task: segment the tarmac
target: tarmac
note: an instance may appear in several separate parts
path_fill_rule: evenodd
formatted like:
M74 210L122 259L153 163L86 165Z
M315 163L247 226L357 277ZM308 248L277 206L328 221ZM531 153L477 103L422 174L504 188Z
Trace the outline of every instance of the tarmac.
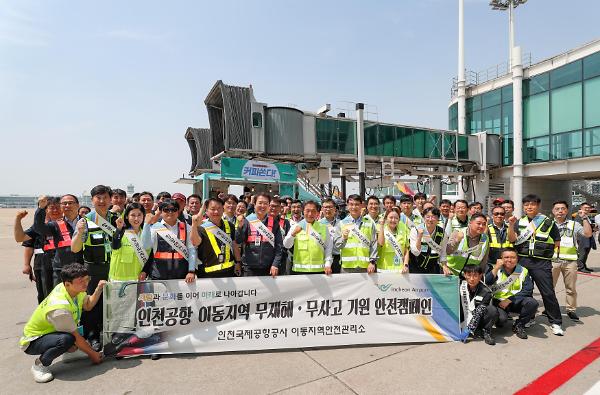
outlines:
M118 360L108 359L95 367L87 359L68 363L56 362L50 367L56 378L50 383L36 384L29 370L34 358L20 350L17 343L25 324L36 305L35 286L22 274L23 250L13 239L12 230L16 209L0 209L0 265L7 275L0 278L0 296L3 305L0 323L0 394L62 393L109 394L202 393L219 394L371 394L392 393L447 394L480 393L509 394L517 391L600 337L600 252L592 251L588 263L599 277L580 275L577 282L580 324L563 315L564 337L552 335L546 318L539 316L528 332L530 339L522 340L513 335L510 326L494 331L498 345L491 347L479 340L466 343L443 343L360 346L256 352L238 352L215 354L192 354L165 356L155 361L142 357ZM560 394L600 393L600 359L596 359L553 393ZM556 291L564 314L565 292L560 279ZM24 221L25 226L33 220L32 208Z

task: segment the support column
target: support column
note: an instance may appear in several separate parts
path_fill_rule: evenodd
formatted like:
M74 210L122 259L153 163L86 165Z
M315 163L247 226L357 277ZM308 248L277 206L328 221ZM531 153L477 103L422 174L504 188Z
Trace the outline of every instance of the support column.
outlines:
M347 196L346 195L346 178L343 167L340 167L340 191L341 195L340 198L344 201L346 201Z
M432 177L430 183L431 181L431 186L430 195L435 196L436 196L436 200L435 202L438 207L442 197L442 188L441 177Z
M359 187L359 194L364 200L366 197L366 184L365 186L366 176L365 172L366 170L365 160L364 145L364 103L356 103L356 115L357 119L356 124L356 138L358 158L358 165Z
M459 24L458 29L459 33L458 42L458 80L457 84L458 110L458 134L466 134L466 93L465 70L464 43L464 0L459 0ZM458 180L459 185L458 190L458 199L465 199L465 195L460 184L462 179L459 175Z
M522 88L523 72L521 51L521 47L514 47L512 55L513 69L512 67L513 87L513 174L510 198L514 201L515 209L515 215L519 217L523 213L522 208L523 186L523 157L522 104Z

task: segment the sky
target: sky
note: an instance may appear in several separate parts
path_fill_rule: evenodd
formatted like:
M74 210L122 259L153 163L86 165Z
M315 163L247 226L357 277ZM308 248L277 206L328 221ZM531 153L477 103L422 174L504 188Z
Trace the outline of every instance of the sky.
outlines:
M269 105L292 105L310 112L329 102L335 110L353 106L346 102L364 102L380 121L435 128L447 128L447 110L452 79L457 73L458 0L301 1L122 1L0 0L0 194L81 194L99 183L124 189L131 182L137 191L147 190L191 193L191 186L172 183L190 170L191 156L184 135L187 127L209 127L204 99L217 79L238 87L252 84L256 99ZM600 38L597 18L600 12L599 0L530 0L515 10L516 43L537 62ZM508 13L490 10L489 0L465 0L465 67L476 72L506 61L508 54Z

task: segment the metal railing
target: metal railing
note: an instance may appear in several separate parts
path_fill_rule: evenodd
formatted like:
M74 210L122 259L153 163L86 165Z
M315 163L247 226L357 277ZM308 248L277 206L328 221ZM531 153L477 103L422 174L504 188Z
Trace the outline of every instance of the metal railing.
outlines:
M481 84L504 76L510 74L511 70L509 62L504 62L478 72L473 72L475 71L465 69L465 83L466 87ZM524 68L532 66L532 57L531 53L526 53L522 55L522 64ZM458 77L454 77L452 80L451 94L451 98L457 97L458 91Z

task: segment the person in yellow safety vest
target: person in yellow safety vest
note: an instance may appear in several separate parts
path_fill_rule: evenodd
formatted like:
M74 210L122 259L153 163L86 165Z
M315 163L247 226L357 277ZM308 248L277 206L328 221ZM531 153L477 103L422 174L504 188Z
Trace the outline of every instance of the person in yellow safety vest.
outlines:
M492 211L492 223L488 224L488 229L487 231L489 239L489 245L490 249L487 263L488 267L488 272L495 265L503 249L508 247L512 247L512 243L508 240L508 226L505 221L505 209L500 206L495 206Z
M401 211L400 220L403 223L410 229L422 223L422 218L417 210L418 216L415 212L413 200L409 195L403 195L400 199L400 207Z
M551 329L554 335L560 336L565 335L562 326L562 317L552 281L552 265L551 260L554 253L554 249L559 247L561 238L559 230L553 220L540 213L541 200L537 195L529 194L522 199L525 214L519 221L515 216L509 217L509 240L515 247L519 256L519 264L527 268L542 297L545 311L551 325Z
M283 241L283 246L288 249L293 246L292 274L307 274L324 273L328 275L332 274L332 259L333 241L330 235L327 225L319 222L318 219L320 208L316 202L312 201L305 201L303 211L304 219L291 228Z
M202 221L202 217L198 215L192 216L192 234L198 233L198 239L201 241L197 248L198 257L202 264L197 270L198 277L212 278L229 277L237 276L241 275L241 258L239 246L235 240L235 225L224 217L224 202L217 198L210 198L205 203L207 220Z
M378 197L373 195L372 195L367 198L366 205L367 212L366 216L368 216L374 223L378 223L379 220L382 216L380 210L380 201Z
M41 355L35 361L31 369L35 382L42 383L51 381L54 377L49 367L56 358L67 352L73 352L78 349L87 354L94 364L99 364L103 360L100 353L92 349L82 336L82 331L79 322L83 311L90 311L100 299L105 282L100 280L92 295L85 294L90 279L87 269L79 263L73 263L64 266L61 271L62 283L58 284L36 309L25 326L19 344L26 354L33 355Z
M487 228L487 219L482 213L476 213L469 219L469 227L455 230L451 235L446 248L447 258L447 264L442 266L443 272L447 275L452 274L457 275L461 275L463 268L468 265L479 265L485 270L489 248L489 244L486 232Z
M336 230L334 242L335 246L340 249L342 273L349 273L366 272L370 274L376 272L378 255L377 246L377 236L375 224L368 216L361 216L363 200L359 195L353 194L347 197L347 207L350 214L336 224Z
M499 316L496 326L500 327L507 323L509 312L518 313L519 317L513 325L512 330L520 339L527 339L526 327L534 317L539 304L533 297L533 283L527 269L517 264L518 256L516 250L512 247L508 247L502 250L501 256L493 267L485 276L485 283L492 288L493 296L493 304L498 310Z
M399 209L395 208L387 211L379 222L377 231L378 233L378 242L379 248L378 252L377 271L382 272L408 273L409 249L409 229L404 223L400 222L400 216Z
M447 262L446 251L447 238L443 227L439 225L440 210L436 208L426 208L423 213L425 223L416 227L411 229L409 238L410 244L409 269L409 273L434 274L441 274L441 266Z
M117 230L112 240L112 251L108 281L144 281L147 275L143 270L144 266L148 260L150 250L142 248L141 237L141 227L144 221L145 215L145 211L143 207L140 203L132 203L126 206L123 217L119 216L116 220L116 226Z
M554 288L562 272L566 293L566 309L568 317L573 321L578 322L579 318L576 313L577 303L577 293L576 289L578 249L577 240L581 237L591 237L592 233L592 227L588 217L582 217L582 224L567 218L568 210L568 203L564 201L558 201L553 203L552 213L561 236L560 246L555 249L552 261L552 274Z
M468 206L468 201L460 199L455 201L454 206L454 213L449 214L445 230L447 234L450 234L456 230L467 228L469 224L469 218L467 214Z

